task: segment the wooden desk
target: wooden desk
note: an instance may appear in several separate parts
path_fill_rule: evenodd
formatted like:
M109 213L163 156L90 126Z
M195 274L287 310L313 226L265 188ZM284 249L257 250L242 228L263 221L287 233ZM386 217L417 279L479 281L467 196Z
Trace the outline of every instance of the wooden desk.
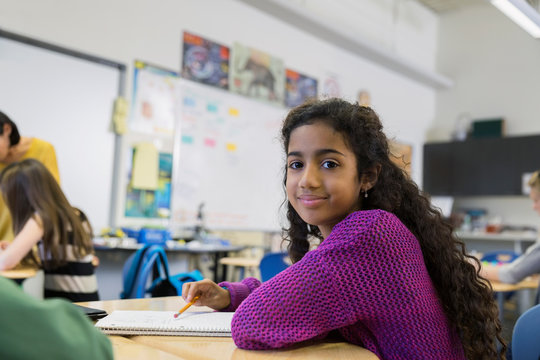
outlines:
M233 281L241 281L245 276L245 270L247 269L251 276L255 276L255 271L254 270L258 269L261 259L261 258L237 257L224 257L219 260L220 264L225 265L231 266L235 269L239 270L238 278Z
M521 314L532 306L530 300L530 290L538 289L540 279L540 275L534 275L526 278L520 282L515 284L511 284L494 281L490 281L492 287L497 299L499 310L499 317L501 321L503 320L504 300L505 293L517 291L519 299L518 297L519 314ZM529 291L523 291L528 289Z
M244 250L246 246L214 244L201 244L198 246L189 243L184 245L176 244L169 246L165 245L164 248L167 253L180 253L199 256L203 254L211 255L213 259L213 280L216 282L224 281L227 277L227 270L226 266L220 266L219 260L224 257L228 256L229 252L236 252ZM99 257L100 252L113 252L122 251L127 252L130 254L142 247L143 244L128 242L125 243L121 242L110 243L113 245L102 244L101 242L97 243L94 239L94 248Z
M312 359L316 360L337 359L374 360L379 359L373 353L361 347L344 342L331 340L307 343L292 348L280 350L255 351L238 349L231 338L205 337L155 336L134 336L130 337L110 336L115 354L115 359L119 360L128 359L153 359L218 360L287 359ZM181 297L166 297L162 298L154 298L100 301L79 303L81 305L105 310L109 313L115 310L153 310L176 311L185 303ZM211 311L210 308L193 306L186 311Z
M13 269L9 270L0 271L0 275L13 280L20 284L26 279L29 278L36 276L38 268L27 266L18 266Z

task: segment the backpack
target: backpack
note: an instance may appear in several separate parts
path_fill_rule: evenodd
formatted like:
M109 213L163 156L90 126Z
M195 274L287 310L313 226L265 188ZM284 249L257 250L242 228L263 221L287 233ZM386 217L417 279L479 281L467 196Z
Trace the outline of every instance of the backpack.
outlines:
M197 270L187 273L182 273L170 276L167 257L163 246L147 244L133 254L127 259L123 269L123 290L120 295L120 299L137 298L143 298L148 294L153 297L168 296L176 296L181 295L182 285L185 282L203 280L202 274Z

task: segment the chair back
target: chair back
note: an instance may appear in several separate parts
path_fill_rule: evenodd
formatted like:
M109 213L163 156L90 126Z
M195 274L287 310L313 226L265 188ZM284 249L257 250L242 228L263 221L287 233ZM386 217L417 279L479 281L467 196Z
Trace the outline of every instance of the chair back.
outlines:
M513 329L512 342L512 358L515 360L536 360L540 359L540 305L536 305L528 310L519 317Z
M284 252L275 252L273 253L268 253L264 255L260 262L259 267L261 278L263 282L268 280L277 274L286 269L289 265L285 260L288 256L288 254Z

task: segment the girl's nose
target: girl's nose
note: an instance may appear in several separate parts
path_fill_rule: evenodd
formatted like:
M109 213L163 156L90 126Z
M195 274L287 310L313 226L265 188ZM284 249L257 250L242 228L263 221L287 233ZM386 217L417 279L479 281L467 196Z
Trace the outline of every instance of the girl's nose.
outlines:
M302 176L298 185L302 188L314 188L319 186L320 182L318 169L316 166L312 165L306 165L303 172L302 171Z

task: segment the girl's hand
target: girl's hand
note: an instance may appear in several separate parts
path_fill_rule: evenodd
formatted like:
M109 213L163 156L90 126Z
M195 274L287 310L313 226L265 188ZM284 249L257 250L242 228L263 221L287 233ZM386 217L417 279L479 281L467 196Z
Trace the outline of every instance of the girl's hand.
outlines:
M1 242L0 240L0 250L5 250L10 244L10 242L6 240L2 240Z
M182 289L182 297L186 302L190 302L195 296L199 295L201 297L193 304L199 306L207 306L213 309L218 310L224 309L230 305L230 295L229 291L221 287L214 282L208 279L206 279L195 282L184 283Z

